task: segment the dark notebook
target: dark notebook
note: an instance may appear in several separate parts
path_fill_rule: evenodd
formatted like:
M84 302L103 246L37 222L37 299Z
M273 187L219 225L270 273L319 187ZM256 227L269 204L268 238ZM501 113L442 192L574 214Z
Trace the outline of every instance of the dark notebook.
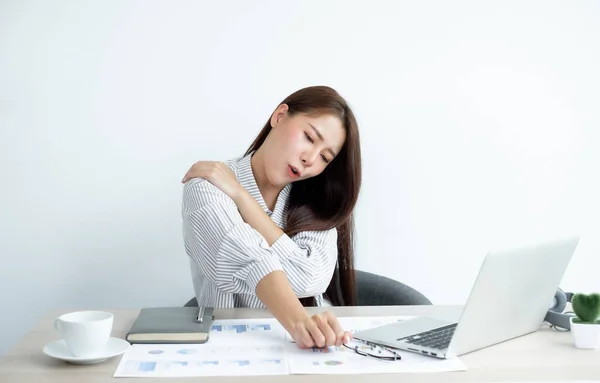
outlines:
M213 312L213 308L183 307L157 307L155 308L145 308L141 310L137 318L126 336L126 340L131 343L170 343L174 344L185 343L204 343L208 341L211 327L214 319Z

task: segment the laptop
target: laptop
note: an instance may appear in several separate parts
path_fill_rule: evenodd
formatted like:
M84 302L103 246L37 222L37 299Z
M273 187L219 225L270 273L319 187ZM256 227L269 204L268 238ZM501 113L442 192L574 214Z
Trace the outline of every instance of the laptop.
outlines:
M430 317L419 317L354 333L354 339L443 359L455 357L521 336L536 331L542 324L564 274L579 241L579 237L572 237L497 251L489 251L485 257L467 301L457 320L448 321Z

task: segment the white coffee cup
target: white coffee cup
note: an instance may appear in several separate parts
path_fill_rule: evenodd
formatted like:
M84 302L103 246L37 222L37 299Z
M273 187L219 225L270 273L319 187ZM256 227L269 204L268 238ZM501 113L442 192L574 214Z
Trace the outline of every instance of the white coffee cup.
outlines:
M64 314L55 319L54 326L57 331L61 334L73 356L78 357L92 357L101 355L105 350L112 330L113 322L113 314L108 312L96 311L81 311Z

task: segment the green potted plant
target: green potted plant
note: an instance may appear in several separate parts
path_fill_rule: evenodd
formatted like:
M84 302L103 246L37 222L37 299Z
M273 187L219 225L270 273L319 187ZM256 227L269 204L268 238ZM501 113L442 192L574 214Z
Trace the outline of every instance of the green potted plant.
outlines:
M589 349L596 349L600 347L600 318L600 294L596 293L587 295L582 293L578 293L573 296L571 301L573 310L576 316L570 318L571 331L574 339L575 347Z

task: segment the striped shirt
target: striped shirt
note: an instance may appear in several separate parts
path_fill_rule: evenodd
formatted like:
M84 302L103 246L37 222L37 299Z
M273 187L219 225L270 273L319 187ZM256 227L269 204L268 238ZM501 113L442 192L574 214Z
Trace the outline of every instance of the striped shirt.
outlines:
M211 183L201 178L193 178L184 185L182 209L184 245L190 260L192 277L196 298L199 305L224 308L239 307L261 308L265 307L255 294L256 287L260 280L273 271L280 270L285 273L297 297L314 297L318 306L328 305L322 295L330 283L337 261L337 232L335 228L324 231L307 231L298 233L292 237L284 234L270 246L261 234L244 221L232 199ZM292 184L285 186L279 194L273 211L268 209L259 190L251 168L251 153L249 155L226 162L242 186L248 191L277 226L283 229L286 221L288 200Z

